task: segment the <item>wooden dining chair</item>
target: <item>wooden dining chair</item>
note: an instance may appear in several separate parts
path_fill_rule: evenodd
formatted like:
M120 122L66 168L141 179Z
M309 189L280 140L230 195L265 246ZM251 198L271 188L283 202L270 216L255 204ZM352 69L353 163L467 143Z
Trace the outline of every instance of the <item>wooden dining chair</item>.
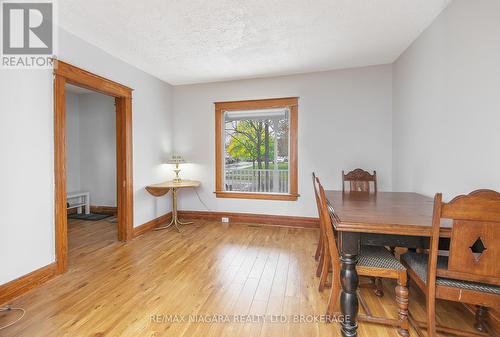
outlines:
M407 278L406 269L394 255L384 247L376 246L366 246L362 245L356 269L359 276L373 277L371 276L393 279L397 280L397 285L395 289L396 297L396 302L398 306L398 319L374 316L366 303L361 296L358 295L359 301L365 313L366 314L358 315L358 320L368 322L398 327L397 331L400 335L405 337L409 336L407 314L408 316L408 299ZM314 187L318 192L321 210L320 219L320 227L323 232L324 255L320 281L325 283L331 269L331 290L326 313L328 317L333 317L338 314L337 306L341 289L339 276L340 266L340 256L337 244L337 233L334 226L334 222L338 220L335 213L329 208L324 189L317 177Z
M318 243L317 246L315 254L315 261L319 261L316 273L316 276L319 277L321 272L321 268L323 256L323 234L321 230L320 230ZM314 188L315 200L317 208L318 216L319 218L320 216L320 203L318 194L316 188ZM313 187L315 187L316 176L314 172L312 174Z
M353 170L346 174L342 170L342 190L345 194L346 190L345 187L347 181L349 184L349 191L370 193L372 191L377 194L377 180L376 171L374 170L372 175L368 171L358 168ZM375 285L375 293L378 297L382 297L384 295L382 282L382 278L371 278L371 282ZM396 247L391 247L393 255ZM373 186L372 190L370 186L370 182Z
M370 183L372 183L373 187L373 192L377 194L377 182L376 171L373 171L373 174L370 174L369 172L359 168L356 169L346 174L342 170L342 191L345 192L345 188L346 182L349 182L349 191L364 192L371 192Z
M492 336L491 332L482 333L474 332L466 332L453 328L436 325L436 314L435 307L436 299L440 299L465 303L478 306L483 313L476 315L476 325L484 322L480 321L487 308L500 309L500 193L489 190L478 190L466 195L458 196L448 203L443 203L441 193L435 195L429 254L409 252L402 255L401 260L406 265L409 275L426 296L427 318L427 324L417 321L410 315L410 322L422 337L421 328L426 328L429 337L435 337L437 331L463 336ZM447 256L438 255L438 248L443 219L451 220L451 231L450 248Z

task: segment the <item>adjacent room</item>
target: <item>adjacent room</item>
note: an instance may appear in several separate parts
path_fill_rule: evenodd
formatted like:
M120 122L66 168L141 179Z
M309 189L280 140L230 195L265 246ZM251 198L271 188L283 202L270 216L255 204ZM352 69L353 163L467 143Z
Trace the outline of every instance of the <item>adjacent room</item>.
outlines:
M10 0L1 2L0 136L0 337L191 337L202 336L283 337L364 336L473 337L500 336L500 32L500 0L392 0L184 1Z
M114 98L75 85L65 84L66 98L66 197L68 222L68 243L69 251L73 253L68 259L71 264L72 257L81 255L90 249L93 251L114 242L118 241L117 233L116 144L116 129L115 122L116 118Z

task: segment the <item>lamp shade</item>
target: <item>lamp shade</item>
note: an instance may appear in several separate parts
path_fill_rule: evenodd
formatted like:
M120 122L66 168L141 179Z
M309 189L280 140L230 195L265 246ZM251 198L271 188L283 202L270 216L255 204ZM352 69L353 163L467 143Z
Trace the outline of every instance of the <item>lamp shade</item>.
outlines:
M172 157L166 162L169 164L177 164L184 163L186 162L184 158L182 156L178 155L172 155Z

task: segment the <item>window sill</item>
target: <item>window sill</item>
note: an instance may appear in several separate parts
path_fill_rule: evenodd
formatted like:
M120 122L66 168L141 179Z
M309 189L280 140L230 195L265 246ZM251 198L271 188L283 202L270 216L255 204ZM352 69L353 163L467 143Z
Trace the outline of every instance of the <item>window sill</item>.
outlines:
M282 194L260 193L256 193L234 192L221 191L217 191L213 193L215 193L217 198L226 198L249 199L271 200L292 201L296 201L300 194Z

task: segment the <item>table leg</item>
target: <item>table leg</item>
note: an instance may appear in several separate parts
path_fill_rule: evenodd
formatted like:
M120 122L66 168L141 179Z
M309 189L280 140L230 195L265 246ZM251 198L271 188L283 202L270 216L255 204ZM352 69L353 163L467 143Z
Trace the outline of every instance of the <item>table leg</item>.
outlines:
M177 231L180 232L180 230L178 226L177 213L177 190L176 188L172 188L172 218L169 224L167 225L155 228L155 230L161 230L166 229L172 226L172 225L176 227Z
M358 275L356 269L356 265L360 247L360 233L354 233L340 232L340 239L341 265L340 277L342 288L340 299L341 312L344 318L341 322L341 328L342 336L347 337L357 337L357 325L358 303L357 290L359 282Z
M172 226L172 225L176 228L179 233L180 229L179 225L186 225L194 223L192 222L186 222L180 221L178 217L177 204L177 188L172 188L172 219L168 225L160 227L155 228L155 230L160 230L168 228Z

